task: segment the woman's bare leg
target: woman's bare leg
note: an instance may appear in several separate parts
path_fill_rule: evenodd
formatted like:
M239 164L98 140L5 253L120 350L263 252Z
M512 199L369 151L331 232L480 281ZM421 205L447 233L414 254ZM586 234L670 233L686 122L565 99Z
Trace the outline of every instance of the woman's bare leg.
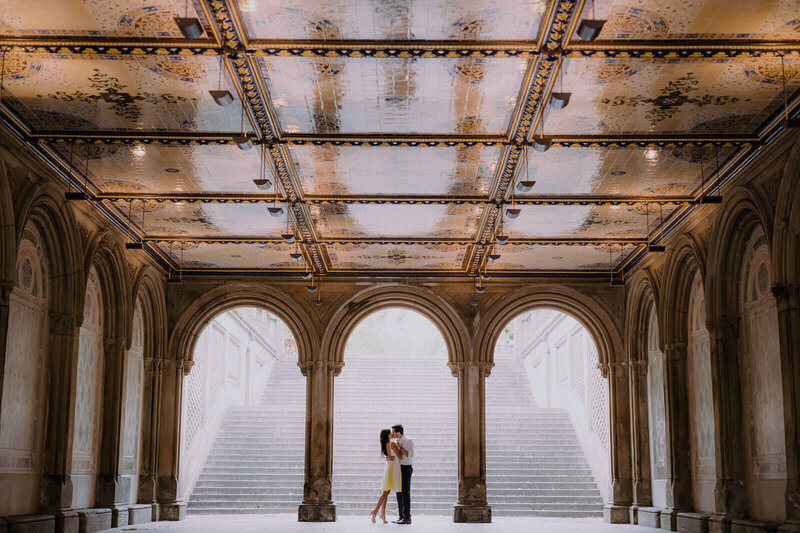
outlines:
M384 524L388 523L385 516L385 512L388 498L390 491L385 491L382 496L383 498L381 509L380 517Z
M379 497L375 507L370 514L370 518L373 523L377 522L376 521L376 516L381 507L384 496L385 493L382 493Z

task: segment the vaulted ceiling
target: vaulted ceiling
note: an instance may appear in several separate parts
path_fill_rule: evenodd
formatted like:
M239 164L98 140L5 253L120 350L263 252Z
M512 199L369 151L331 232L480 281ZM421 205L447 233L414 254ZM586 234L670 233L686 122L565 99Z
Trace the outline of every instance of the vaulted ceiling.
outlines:
M2 110L5 126L17 132L77 190L163 264L182 272L453 273L511 273L601 275L622 271L659 243L668 230L705 199L750 155L779 131L786 111L794 113L800 81L800 0L597 0L594 5L577 0L196 0L5 0L0 15L0 43L3 53ZM607 20L596 41L583 41L575 31L583 18ZM198 18L204 31L197 39L183 38L174 17ZM229 90L234 102L218 106L208 91ZM550 102L552 93L572 93L568 105L560 110ZM243 151L235 141L244 132L255 144ZM536 181L526 192L517 183ZM285 234L296 235L296 243L286 244Z

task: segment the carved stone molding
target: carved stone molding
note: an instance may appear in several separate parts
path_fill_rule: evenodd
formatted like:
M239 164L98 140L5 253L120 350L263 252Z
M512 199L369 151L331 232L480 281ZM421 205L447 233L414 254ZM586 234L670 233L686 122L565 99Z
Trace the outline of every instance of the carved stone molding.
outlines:
M54 335L60 335L64 334L68 335L77 333L82 324L83 320L83 315L78 316L64 313L51 312L49 316L50 333Z
M338 376L345 365L345 362L341 361L308 360L310 361L299 361L297 364L301 371L302 375L307 377L310 370L314 368L321 368L327 371L333 371L334 376Z
M177 366L180 371L184 377L188 376L188 375L195 363L193 360L182 360L177 361Z
M10 295L13 290L14 286L14 282L9 280L0 280L0 305L8 305L9 303Z
M622 362L597 363L597 367L601 373L603 378L607 379L611 377L628 377L630 362L624 361Z
M458 377L459 371L471 367L478 367L483 377L488 377L491 375L491 371L494 366L494 363L484 362L460 361L456 362L449 362L448 365L454 378Z

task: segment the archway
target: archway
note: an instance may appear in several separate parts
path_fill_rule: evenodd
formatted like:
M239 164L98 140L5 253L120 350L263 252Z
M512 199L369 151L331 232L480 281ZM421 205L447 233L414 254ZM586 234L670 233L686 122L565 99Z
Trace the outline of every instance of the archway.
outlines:
M361 319L347 338L343 356L345 365L335 382L334 395L333 492L339 514L369 514L380 493L380 484L386 463L380 454L379 435L381 430L402 423L406 435L414 440L416 449L411 487L412 515L430 514L450 515L457 496L457 456L458 452L457 415L457 383L448 367L448 351L444 338L436 325L420 313L403 308L392 307L376 311ZM397 518L397 504L395 494L390 496L385 516L390 520Z
M297 346L294 337L284 322L262 307L233 307L218 313L203 327L194 344L191 370L183 382L180 473L189 514L249 513L294 513L302 498L304 472L305 396L305 380L297 365Z
M592 336L582 324L569 314L550 308L537 307L519 314L509 322L497 342L493 358L494 366L486 382L486 464L487 498L495 516L521 516L602 517L603 503L610 498L610 454L608 385L600 369L597 349Z

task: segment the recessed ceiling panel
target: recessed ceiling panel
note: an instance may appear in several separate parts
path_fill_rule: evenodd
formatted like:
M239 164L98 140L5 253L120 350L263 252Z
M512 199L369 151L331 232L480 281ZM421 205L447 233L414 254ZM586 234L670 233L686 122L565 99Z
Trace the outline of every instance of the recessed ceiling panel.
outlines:
M275 40L448 40L535 40L546 0L513 0L500 3L490 0L417 0L378 3L368 0L345 2L333 0L299 0L290 4L277 0L242 0L239 4L250 39Z
M281 243L229 243L207 242L181 242L159 242L155 244L178 265L184 268L254 269L265 269L296 270L303 269L305 265L292 260L289 254L295 250L292 246Z
M691 146L662 148L656 147L567 147L555 146L546 152L529 151L527 155L528 161L528 174L521 165L517 180L532 180L537 182L530 192L517 195L521 197L548 194L624 195L639 196L647 195L676 196L689 195L701 185L701 157L703 161L703 174L708 176L715 171L718 161L721 166L736 150L732 147L715 148Z
M502 147L471 146L455 147L393 147L300 145L291 147L291 152L304 194L310 195L443 195L482 196L487 194L502 152Z
M431 58L313 58L292 56L259 58L258 63L266 81L284 133L330 133L501 134L507 130L527 63L525 58L459 59Z
M696 0L689 2L682 0L612 0L604 3L597 1L594 17L608 20L598 38L602 40L630 40L717 39L759 39L774 40L797 39L800 32L800 0L750 0L738 2L730 0ZM591 2L586 2L583 13L583 18L592 18Z
M382 237L395 238L432 238L469 239L475 234L482 207L478 205L387 205L359 204L353 205L331 204L311 205L311 212L320 235L326 239L355 237L378 238Z
M186 3L182 0L149 0L145 3L138 0L117 0L110 2L94 0L4 0L0 12L0 36L80 36L103 37L138 37L181 38L182 36L174 20L176 16L198 17L191 2Z
M659 59L616 59L572 58L565 61L563 88L574 92L569 106L561 110L549 109L544 129L547 134L567 135L572 134L753 134L769 116L783 106L781 70L780 60L771 57L752 59L701 59L683 60ZM800 85L800 60L787 58L785 65L788 91L794 92Z
M248 203L232 204L192 202L158 202L149 200L144 207L144 222L142 222L143 212L143 202L114 201L114 203L123 214L130 217L139 229L143 229L146 235L228 236L245 236L278 237L286 228L286 217L276 218L269 215L266 204L252 204Z
M236 145L193 145L175 146L153 145L102 145L90 144L89 180L104 193L198 193L207 192L256 193L260 192L252 182L259 174L261 164L258 150L241 151ZM83 173L87 146L59 143L53 145L66 162L71 161ZM267 178L274 181L267 164Z
M633 205L601 205L591 206L569 205L544 205L522 206L522 211L518 218L504 221L505 233L512 238L643 238L647 235L646 228L653 232L662 215L665 219L676 207L672 204L660 209L658 205L642 204Z
M430 244L421 245L397 244L342 243L326 246L334 268L338 270L394 270L411 271L422 270L455 271L460 269L466 249L466 245Z
M167 132L238 132L241 127L241 104L238 99L225 108L214 103L208 91L219 86L219 62L217 58L196 56L150 56L13 54L6 58L4 104L9 105L35 130L123 131L136 130ZM224 88L232 87L223 80Z
M635 250L635 246L605 245L551 245L508 245L496 248L496 252L500 254L500 259L489 267L489 273L496 270L501 271L548 271L593 270L608 271L610 266L616 267L624 257L626 257Z

